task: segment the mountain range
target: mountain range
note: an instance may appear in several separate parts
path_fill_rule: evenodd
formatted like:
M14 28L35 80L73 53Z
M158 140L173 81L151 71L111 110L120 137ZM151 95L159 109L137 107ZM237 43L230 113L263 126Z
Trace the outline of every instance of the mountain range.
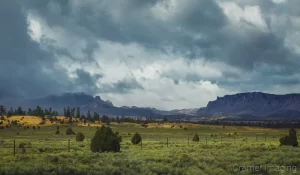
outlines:
M165 111L147 107L126 106L118 107L114 106L112 102L108 101L102 100L100 96L92 96L81 92L79 93L66 93L59 95L52 95L41 98L6 102L0 102L7 107L16 107L21 106L24 108L34 108L38 105L44 108L51 108L56 110L62 114L64 107L80 107L82 113L88 111L97 112L102 115L105 114L115 116L135 116L159 118L166 116L177 118L208 118L212 117L235 118L253 118L257 119L284 118L296 118L300 117L300 94L294 94L278 95L259 92L254 92L242 93L231 95L226 95L223 97L217 97L217 99L213 101L209 101L206 107L189 109L177 109L169 111Z

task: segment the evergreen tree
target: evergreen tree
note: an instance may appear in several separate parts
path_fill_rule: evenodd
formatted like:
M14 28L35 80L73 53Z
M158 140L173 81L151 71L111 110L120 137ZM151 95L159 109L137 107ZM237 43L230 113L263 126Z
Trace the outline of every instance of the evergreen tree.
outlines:
M24 113L21 106L19 106L17 110L15 115L23 115Z
M101 122L104 123L109 124L110 122L110 120L108 116L104 115L101 117Z
M71 113L71 117L75 117L75 108L72 108Z
M102 126L101 128L97 130L94 136L91 141L91 145L90 147L92 152L106 152L104 151L111 152L119 152L120 150L120 143L122 140L118 133L114 133L110 127L108 127Z
M192 141L197 142L199 141L199 136L197 134L196 132L192 140Z
M4 117L5 112L6 114L5 107L4 106L0 105L0 116L3 117Z
M67 107L67 111L66 114L67 112L66 117L71 117L71 114L70 107Z
M80 109L81 108L77 107L76 112L76 118L80 118Z
M142 138L140 134L139 133L135 133L135 134L132 138L131 140L132 144L137 145L135 144L139 144L142 140Z
M49 109L45 109L45 113L43 114L48 115L51 113L47 110Z
M53 112L51 106L49 109L49 115L52 116L53 116Z
M13 117L13 113L10 111L12 110L8 111L6 115L7 115L7 118L11 117L12 115Z
M67 117L67 111L65 107L64 108L64 117Z
M83 141L85 137L83 133L79 132L76 134L76 141Z
M90 111L88 111L87 116L87 120L91 121L92 118L91 117Z
M32 111L31 108L29 108L27 114L27 115L31 116L29 115L32 115Z
M94 112L93 117L94 122L95 121L99 121L99 114L96 112Z

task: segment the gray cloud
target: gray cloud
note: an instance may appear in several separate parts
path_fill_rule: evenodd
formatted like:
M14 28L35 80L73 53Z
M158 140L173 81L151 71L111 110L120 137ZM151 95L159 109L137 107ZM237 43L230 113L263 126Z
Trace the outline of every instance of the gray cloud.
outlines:
M113 93L120 94L118 93L124 94L129 93L133 90L139 89L142 90L144 89L142 85L135 80L137 79L131 78L125 78L127 79L119 80L110 84L103 84L99 89L100 93Z
M51 0L13 0L5 2L0 2L0 10L4 15L0 16L1 27L0 32L0 82L5 85L0 86L0 98L24 98L40 96L68 91L84 91L92 94L101 93L127 94L136 89L145 90L140 79L148 82L152 78L136 78L130 66L135 64L127 64L131 78L123 78L116 75L119 71L100 74L81 67L75 71L77 77L73 79L68 76L68 66L59 65L58 62L63 62L66 58L71 60L72 64L80 65L88 62L101 70L106 67L105 63L118 58L117 54L112 58L99 58L95 53L105 51L98 42L106 41L123 45L135 44L143 48L147 54L156 53L149 63L157 61L156 56L160 55L168 57L183 57L188 64L195 64L191 60L201 59L210 63L219 62L238 71L220 70L220 76L207 76L191 71L183 75L180 68L159 74L160 78L170 78L174 84L181 86L182 82L197 82L201 80L205 80L215 83L220 87L234 91L265 90L276 85L293 86L299 85L299 50L300 46L295 33L300 28L293 18L300 16L300 12L297 8L300 4L298 0L291 0L278 4L268 0L191 0L177 1L180 5L172 4L166 0L151 0L147 1L135 0L118 0L114 1L108 0L69 1ZM251 22L242 19L233 25L217 2L232 2L237 4L242 12L248 6L258 6L261 12L262 19L266 24L266 29L262 30ZM32 15L45 22L50 29L59 28L70 36L59 35L63 40L75 39L62 46L57 41L47 35L42 37L39 42L33 41L28 34L27 14ZM137 55L124 56L122 52L120 57L124 62L132 60L143 60L143 56ZM120 78L111 82L107 80L102 82L105 76L110 76ZM76 53L65 47L73 48L81 54ZM74 45L83 42L79 49ZM149 70L145 69L144 75ZM114 47L110 52L114 52Z
M57 58L56 60L55 54L68 54L66 51L57 49L50 49L46 51L41 48L39 43L32 40L28 34L28 25L26 16L22 11L22 7L15 1L6 1L8 2L0 1L0 10L4 15L0 15L0 23L2 24L0 30L0 56L1 60L0 69L0 80L1 84L0 89L0 99L25 98L32 98L69 91L75 91L75 87L79 87L85 91L85 88L81 88L82 79L88 80L82 72L78 72L79 78L74 82L68 77L64 69L56 65ZM40 42L49 43L50 41L45 38ZM93 82L89 81L90 86Z

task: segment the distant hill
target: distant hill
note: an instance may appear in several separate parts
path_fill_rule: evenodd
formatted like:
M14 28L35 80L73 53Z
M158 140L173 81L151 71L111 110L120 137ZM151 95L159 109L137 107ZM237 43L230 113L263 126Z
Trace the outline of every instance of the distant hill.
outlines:
M241 93L233 95L226 95L223 97L219 97L214 101L210 101L207 106L198 110L197 114L201 116L232 116L260 118L291 118L300 117L300 94L295 94L277 95L258 92L252 92L248 93Z
M100 114L114 115L125 116L139 116L150 117L155 116L160 117L160 113L155 113L153 109L149 108L129 107L115 107L112 102L103 100L98 96L94 97L90 95L81 92L79 93L66 93L59 95L52 95L41 98L21 101L16 101L5 103L7 108L11 106L17 108L15 107L21 106L25 109L30 108L34 108L38 105L43 108L50 108L57 110L62 115L64 107L69 107L73 108L80 107L81 111L82 112L86 113L87 111L96 112Z
M103 115L104 114L116 116L133 116L146 117L161 118L165 116L175 119L191 119L195 120L201 118L233 118L268 119L279 119L283 118L287 119L292 118L300 118L300 94L293 94L279 95L256 92L250 92L248 93L242 93L231 95L226 95L223 97L217 97L216 100L208 102L207 107L187 109L178 109L167 111L160 110L153 108L146 107L126 106L118 107L114 106L112 102L103 100L98 96L94 97L84 93L66 93L59 95L52 95L41 98L19 101L7 102L3 103L6 108L22 106L25 109L30 108L34 108L38 105L44 108L51 108L58 111L62 116L64 107L80 107L81 111L82 112L86 113L87 111L96 112Z

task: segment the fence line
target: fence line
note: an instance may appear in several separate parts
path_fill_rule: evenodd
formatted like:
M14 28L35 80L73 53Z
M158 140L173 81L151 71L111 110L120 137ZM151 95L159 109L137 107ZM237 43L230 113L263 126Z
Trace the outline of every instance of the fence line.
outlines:
M169 137L169 136L164 139L162 137L154 139L150 136L145 134L142 139L142 142L138 145L140 145L140 150L149 146L157 146L155 145L170 147L176 147L185 145L189 147L189 146L197 144L204 144L206 145L223 144L241 142L249 143L253 142L260 143L271 143L276 141L279 145L279 140L280 136L255 135L255 136L240 135L222 136L215 136L199 135L199 142L190 141L190 137L187 137L187 140L183 139L185 137L175 137L177 136ZM29 150L34 150L34 148L36 152L43 152L68 151L75 150L90 149L90 139L86 139L82 142L73 141L75 140L67 139L26 139L4 140L0 141L0 148L11 150L14 157L21 150L22 153L26 153L28 149ZM132 137L128 136L124 136L123 142L121 142L121 146L125 146L132 145L130 141ZM55 141L55 143L52 142Z

